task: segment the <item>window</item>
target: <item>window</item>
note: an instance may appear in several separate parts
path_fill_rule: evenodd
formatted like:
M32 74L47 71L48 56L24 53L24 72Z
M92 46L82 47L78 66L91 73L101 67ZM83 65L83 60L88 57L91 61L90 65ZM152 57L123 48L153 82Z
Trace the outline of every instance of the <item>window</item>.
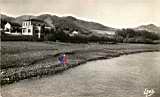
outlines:
M25 33L25 29L22 29L22 33Z
M35 30L35 33L39 33L39 30Z
M31 29L28 29L28 33L32 32L31 31Z
M6 30L8 33L10 31L7 27Z

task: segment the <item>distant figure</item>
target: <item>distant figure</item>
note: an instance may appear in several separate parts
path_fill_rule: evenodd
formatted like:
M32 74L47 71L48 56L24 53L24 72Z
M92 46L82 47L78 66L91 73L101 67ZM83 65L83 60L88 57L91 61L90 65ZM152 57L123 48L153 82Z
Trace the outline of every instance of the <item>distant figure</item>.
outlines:
M67 63L68 65L68 59L66 55L65 54L61 54L58 58L59 63L64 66L66 66Z
M68 59L66 55L64 53L63 57L64 65L68 64Z
M76 58L77 60L77 64L81 63L80 62L80 56L77 56Z
M61 54L58 58L58 62L61 64L63 64L63 55Z

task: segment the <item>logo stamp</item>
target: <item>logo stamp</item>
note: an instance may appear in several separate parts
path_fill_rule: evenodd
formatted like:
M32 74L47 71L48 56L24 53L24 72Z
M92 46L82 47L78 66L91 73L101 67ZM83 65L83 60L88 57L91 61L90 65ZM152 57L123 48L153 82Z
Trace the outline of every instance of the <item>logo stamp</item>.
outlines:
M149 97L153 95L155 93L154 89L150 89L146 88L144 91L144 93L145 97Z

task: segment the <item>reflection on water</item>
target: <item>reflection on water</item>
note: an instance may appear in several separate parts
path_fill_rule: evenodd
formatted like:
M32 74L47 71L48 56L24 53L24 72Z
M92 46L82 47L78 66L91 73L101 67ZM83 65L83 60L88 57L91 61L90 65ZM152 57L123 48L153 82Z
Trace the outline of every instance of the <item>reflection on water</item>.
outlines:
M2 96L5 97L52 97L65 96L63 97L70 96L94 96L98 97L102 96L109 97L144 97L146 96L142 93L145 89L146 88L150 88L154 89L156 93L151 97L160 97L160 59L160 52L152 52L148 53L144 53L124 56L117 58L110 59L106 60L102 60L91 62L87 62L89 63L68 70L60 74L36 80L25 80L9 85L2 87Z

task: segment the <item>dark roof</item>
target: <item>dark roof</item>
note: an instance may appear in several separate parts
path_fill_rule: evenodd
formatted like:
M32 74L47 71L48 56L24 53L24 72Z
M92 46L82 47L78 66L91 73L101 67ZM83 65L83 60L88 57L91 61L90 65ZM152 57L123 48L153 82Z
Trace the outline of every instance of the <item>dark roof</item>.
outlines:
M33 25L42 25L40 26L44 25L47 26L49 25L45 22L41 20L37 19L29 19L24 21L31 21Z
M12 25L10 26L19 26L20 28L21 25L17 23L13 22L7 22Z
M31 21L40 22L44 22L44 21L37 19L29 19L24 21Z

